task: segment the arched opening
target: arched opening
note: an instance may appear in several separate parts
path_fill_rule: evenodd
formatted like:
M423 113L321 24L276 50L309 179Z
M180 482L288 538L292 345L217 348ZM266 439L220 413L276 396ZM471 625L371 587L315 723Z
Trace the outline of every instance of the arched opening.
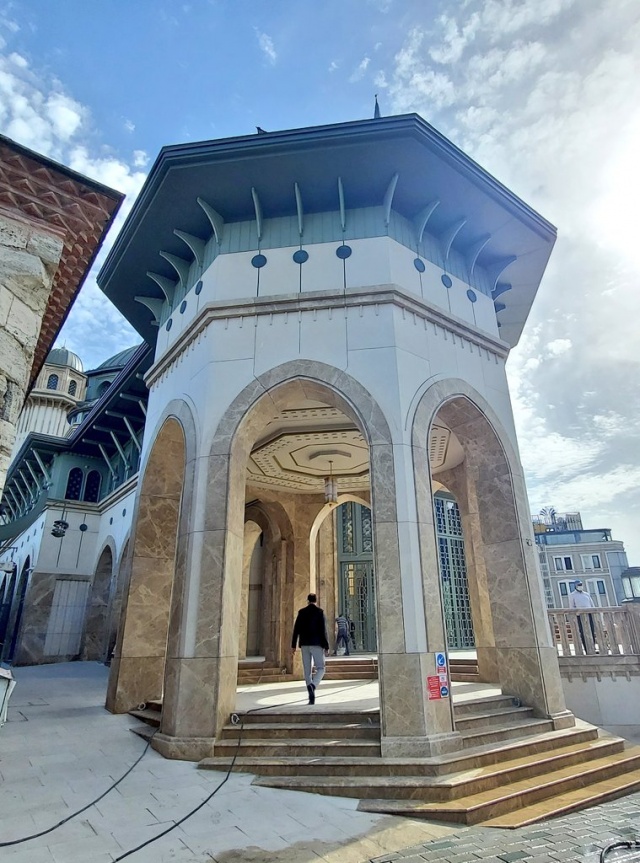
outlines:
M82 659L104 662L107 657L108 647L108 627L109 599L113 570L113 557L111 549L108 545L100 555L92 582L86 615L82 653Z
M14 660L18 643L26 596L31 572L30 557L27 557L21 569L17 586L10 599L11 606L2 653L2 661L10 663Z
M70 500L80 500L81 496L84 474L81 468L75 467L69 471L65 494L65 499Z
M101 476L98 470L91 470L88 474L86 480L83 499L88 502L97 502L99 498L101 482Z
M68 394L72 396L75 396L77 391L77 381L73 380L72 379L69 383L68 388Z
M464 381L441 381L425 391L415 415L414 436L416 483L423 483L427 475L432 489L445 490L440 508L455 503L459 524L437 525L438 505L432 538L423 533L421 548L423 559L432 555L428 542L436 542L435 552L440 554L440 574L455 561L454 534L464 541L464 563L480 679L499 683L504 693L516 696L543 716L566 716L555 652L550 640L539 576L522 470L515 448L497 416L483 398ZM424 494L418 498L420 520L434 523L431 497ZM446 605L446 593L440 580L439 587L443 609ZM446 556L441 551L446 541L450 546ZM433 445L438 448L439 458L433 458Z
M59 382L59 378L57 374L50 374L47 380L46 388L49 390L57 390Z
M127 599L123 614L115 655L112 661L107 706L114 712L125 712L137 704L162 698L172 592L174 585L178 529L185 471L185 438L182 425L171 416L164 423L153 443L142 478L135 517Z

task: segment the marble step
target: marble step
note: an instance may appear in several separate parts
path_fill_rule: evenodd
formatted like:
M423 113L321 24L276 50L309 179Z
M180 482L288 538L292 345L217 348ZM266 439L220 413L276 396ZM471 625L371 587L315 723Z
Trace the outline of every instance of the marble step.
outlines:
M464 674L456 672L452 670L450 674L450 678L452 682L462 682L475 683L479 682L478 674Z
M238 746L237 740L229 739L217 741L214 746L215 758L226 757L230 759L237 753L239 757L245 757L255 759L293 757L312 757L322 760L329 756L380 758L380 742L354 739L328 739L306 738L271 740L247 740L243 738ZM200 763L206 768L208 759Z
M512 829L529 825L549 818L553 818L601 804L640 790L640 769L601 782L528 806L483 822L483 826Z
M264 722L245 725L242 731L242 740L275 740L284 739L293 740L297 738L312 739L328 739L333 740L358 738L364 740L380 741L380 727L378 723L356 722L343 722L321 723L308 722ZM221 731L221 740L237 739L240 735L240 727L236 725L226 725Z
M473 714L461 715L455 714L456 729L462 733L471 732L477 730L517 723L534 718L534 712L531 708L525 707L509 707L505 709L497 709L487 712Z
M604 738L582 743L565 745L543 755L527 755L484 767L480 766L443 776L433 759L328 756L321 759L316 756L308 757L252 758L239 756L233 765L236 771L268 776L389 777L430 777L430 783L433 787L433 799L447 800L506 784L531 776L615 754L624 749L624 741L618 738ZM199 766L209 769L227 770L233 762L232 757L215 756L204 760Z
M596 804L640 788L640 748L635 748L593 760L581 765L571 765L539 775L446 802L419 801L419 795L415 793L412 802L397 799L386 803L383 795L376 801L370 800L359 805L361 811L405 815L470 825L479 823L493 827L521 826ZM386 797L392 797L396 787L385 791ZM296 788L291 790L303 790L300 783L296 782ZM316 793L338 793L334 791L316 791Z
M461 733L463 746L469 749L504 741L517 739L552 731L554 723L550 720L536 719L532 720L492 727L474 731Z
M486 713L497 710L502 710L514 707L514 700L511 696L505 695L495 695L476 699L454 702L454 713L456 718L467 716L471 714Z
M293 676L289 674L282 674L275 676L264 676L259 674L257 675L247 675L239 676L237 680L237 685L240 686L253 685L269 683L285 683L294 680Z
M140 720L148 725L156 728L160 726L161 716L161 710L152 709L148 707L141 710L135 710L129 711L129 715Z
M147 724L142 725L136 726L130 729L131 732L142 738L149 741L157 729Z
M367 776L363 777L345 776L260 776L254 780L253 785L329 795L381 800L419 800L423 802L423 817L466 824L476 824L548 798L582 788L591 782L596 783L612 779L637 769L640 778L640 756L629 756L624 752L591 761L584 765L572 765L514 782L506 787L500 786L451 799L445 799L450 790L442 787L438 780L431 777L409 776Z
M236 714L245 725L267 722L271 724L278 723L308 723L319 724L336 723L341 724L348 723L368 725L373 724L379 728L380 716L379 710L373 710L369 712L355 711L319 711L314 712L314 708L305 706L301 711L274 711L271 707L268 711L240 712Z

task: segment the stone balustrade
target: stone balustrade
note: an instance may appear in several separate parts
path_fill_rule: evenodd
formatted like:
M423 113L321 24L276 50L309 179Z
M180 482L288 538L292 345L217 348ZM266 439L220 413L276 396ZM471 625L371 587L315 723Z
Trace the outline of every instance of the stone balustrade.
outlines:
M578 610L574 609L548 609L548 613L552 636L556 644L559 656L565 658L601 655L600 656L640 655L640 607L630 607L608 607Z

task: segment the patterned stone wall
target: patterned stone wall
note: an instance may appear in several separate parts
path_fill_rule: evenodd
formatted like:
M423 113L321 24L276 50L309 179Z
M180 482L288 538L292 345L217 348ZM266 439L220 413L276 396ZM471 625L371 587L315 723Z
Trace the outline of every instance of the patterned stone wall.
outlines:
M24 401L42 323L63 249L63 240L61 236L37 223L21 219L0 210L0 492L3 487L15 436L15 426Z

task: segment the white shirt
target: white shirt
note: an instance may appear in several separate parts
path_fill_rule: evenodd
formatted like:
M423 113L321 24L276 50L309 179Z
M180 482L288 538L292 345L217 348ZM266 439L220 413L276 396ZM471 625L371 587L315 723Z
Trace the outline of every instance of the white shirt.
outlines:
M585 591L574 590L570 596L570 608L580 609L585 608L591 608L595 607L594 603L589 593Z

